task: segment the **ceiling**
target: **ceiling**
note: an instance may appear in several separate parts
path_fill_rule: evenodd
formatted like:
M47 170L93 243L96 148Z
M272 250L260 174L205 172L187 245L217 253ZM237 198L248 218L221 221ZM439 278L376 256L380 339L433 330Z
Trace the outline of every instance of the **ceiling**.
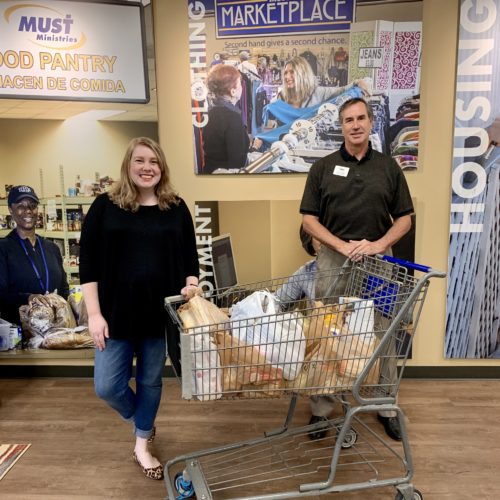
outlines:
M55 100L36 100L32 99L26 100L6 98L0 98L0 119L30 119L53 120L65 120L82 113L94 110L121 110L126 112L100 119L115 121L142 121L153 122L157 121L156 77L155 72L154 46L151 5L149 0L142 0L144 7L146 31L147 58L148 66L150 94L150 102L145 104L93 102Z

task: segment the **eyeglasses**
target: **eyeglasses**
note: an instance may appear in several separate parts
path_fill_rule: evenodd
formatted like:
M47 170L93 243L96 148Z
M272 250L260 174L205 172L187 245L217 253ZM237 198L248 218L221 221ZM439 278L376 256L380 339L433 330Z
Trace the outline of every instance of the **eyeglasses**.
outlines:
M29 210L29 211L33 212L37 210L38 208L38 204L36 203L20 203L16 205L15 204L14 209L19 212L25 212Z

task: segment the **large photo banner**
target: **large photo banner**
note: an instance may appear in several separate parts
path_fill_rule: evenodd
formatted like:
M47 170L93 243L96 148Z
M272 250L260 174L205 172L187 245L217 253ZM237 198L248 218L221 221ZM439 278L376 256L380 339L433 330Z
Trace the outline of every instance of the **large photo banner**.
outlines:
M454 144L452 172L452 190L448 273L447 316L445 347L445 357L450 358L500 358L500 160L500 0L461 0L457 68Z
M396 22L380 20L355 22L356 4L354 0L293 0L276 2L271 0L237 2L225 0L188 1L189 56L195 173L202 174L307 173L314 161L338 149L342 140L337 108L352 97L365 97L371 104L375 117L371 140L374 148L393 156L403 169L414 169L418 167L420 58L422 25L418 19L413 22Z

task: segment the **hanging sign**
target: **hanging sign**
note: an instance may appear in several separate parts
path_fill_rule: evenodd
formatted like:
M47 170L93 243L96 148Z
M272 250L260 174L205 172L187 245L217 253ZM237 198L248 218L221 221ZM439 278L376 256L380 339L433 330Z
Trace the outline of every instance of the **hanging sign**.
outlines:
M81 1L41 1L22 3L14 1L2 1L0 7L0 98L11 97L19 99L53 99L145 103L149 101L149 92L143 10L142 4L133 2L107 4Z
M358 68L382 68L383 62L384 52L382 47L362 47L359 49L359 53Z
M264 0L239 2L232 0L215 0L215 13L218 38L234 37L267 36L281 34L289 35L296 34L348 31L354 19L355 5L355 0L292 0L286 1Z

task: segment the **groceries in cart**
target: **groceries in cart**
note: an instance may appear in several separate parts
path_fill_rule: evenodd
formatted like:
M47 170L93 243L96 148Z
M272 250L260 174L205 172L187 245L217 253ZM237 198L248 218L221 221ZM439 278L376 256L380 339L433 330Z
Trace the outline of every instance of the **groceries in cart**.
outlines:
M375 334L374 306L372 300L353 297L339 297L337 303L324 305L321 301L315 302L313 307L281 313L276 296L268 290L257 290L229 307L221 308L198 294L177 309L183 327L182 334L190 336L191 375L195 396L202 400L220 399L223 395L235 397L244 391L247 395L254 390L254 397L278 397L287 392L298 392L309 395L324 394L348 390L363 370L378 344ZM377 383L379 367L377 362L371 369L365 380L367 384Z
M231 316L231 327L233 336L249 345L256 346L259 351L269 362L283 370L283 377L288 380L294 380L300 371L304 360L306 343L302 328L302 319L297 313L288 313L278 314L279 310L275 296L268 291L262 290L253 293L233 306Z
M182 397L186 399L247 398L288 396L290 400L284 424L257 437L184 454L165 463L165 482L170 500L195 496L199 498L287 498L356 491L368 498L370 488L395 486L397 498L422 499L422 494L412 485L413 469L411 451L403 412L396 403L397 393L431 278L445 277L445 273L387 256L365 256L361 261L325 271L329 281L334 284L324 295L307 294L307 299L278 293L282 286L297 276L212 290L186 304L178 297L167 297L165 304L171 318L179 326L182 358ZM328 394L341 403L343 411L341 416L307 425L292 425L298 395ZM396 412L403 442L394 447L371 426L367 417L380 411ZM310 440L310 433L325 430L325 438ZM407 343L401 342L399 333L403 327L408 328ZM278 313L269 292L276 292L280 306ZM193 336L206 337L195 350ZM419 279L407 270L423 273Z

